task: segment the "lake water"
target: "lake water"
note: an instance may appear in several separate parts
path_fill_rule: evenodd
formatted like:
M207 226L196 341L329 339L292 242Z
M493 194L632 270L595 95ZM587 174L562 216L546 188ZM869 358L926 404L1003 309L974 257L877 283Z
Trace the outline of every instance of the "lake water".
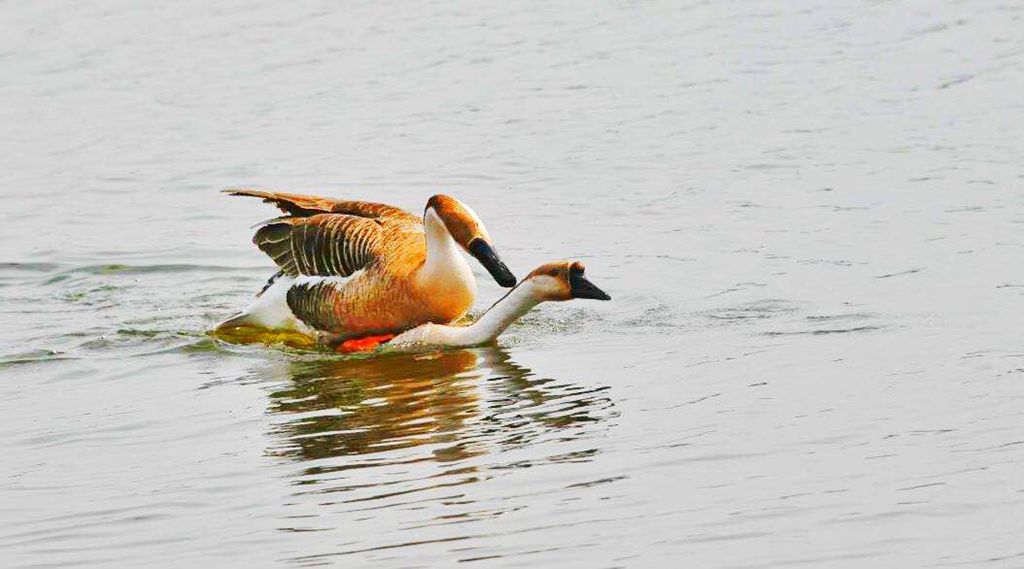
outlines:
M1024 567L1024 343L1020 337L1024 289L1024 6L1008 2L656 3L483 4L207 2L138 2L0 3L0 563L4 567L438 567L464 562L471 567ZM459 196L483 217L505 259L519 276L548 260L577 257L614 300L542 304L493 347L420 355L346 359L215 343L205 331L244 305L275 269L250 243L252 224L276 214L267 204L217 193L241 185L387 202L418 211L433 192ZM480 310L503 293L477 264Z

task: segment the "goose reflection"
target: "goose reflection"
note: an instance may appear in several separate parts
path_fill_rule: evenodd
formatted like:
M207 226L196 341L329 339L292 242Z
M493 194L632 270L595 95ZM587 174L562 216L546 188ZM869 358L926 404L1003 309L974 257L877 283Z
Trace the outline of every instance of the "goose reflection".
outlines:
M277 444L271 453L300 460L316 460L353 455L382 455L382 457L445 462L456 461L504 447L523 445L556 429L559 437L572 436L566 428L600 420L612 404L600 388L587 388L546 378L537 378L531 370L515 363L504 349L493 346L466 350L444 351L427 354L398 354L358 359L291 361L289 385L271 394L271 411L286 418L275 427L274 438ZM425 446L430 452L407 456L401 450Z

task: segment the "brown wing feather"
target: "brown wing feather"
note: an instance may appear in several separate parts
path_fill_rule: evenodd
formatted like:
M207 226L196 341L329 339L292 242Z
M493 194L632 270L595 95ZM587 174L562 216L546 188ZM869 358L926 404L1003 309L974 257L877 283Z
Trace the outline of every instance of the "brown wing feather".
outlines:
M256 197L261 198L268 203L272 203L286 213L293 216L306 217L324 213L336 213L367 218L376 218L387 217L419 220L416 216L400 208L385 204L361 201L336 200L331 198L243 188L223 190L230 195Z
M332 283L319 283L292 286L287 293L286 301L295 316L314 329L326 331L334 331L338 328L337 319L332 308L337 304L338 290Z
M356 216L341 214L320 214L307 217L289 217L272 220L258 229L252 240L259 248L271 257L284 273L289 275L328 276L348 276L365 267L377 257L378 250L383 238L383 229L378 221Z

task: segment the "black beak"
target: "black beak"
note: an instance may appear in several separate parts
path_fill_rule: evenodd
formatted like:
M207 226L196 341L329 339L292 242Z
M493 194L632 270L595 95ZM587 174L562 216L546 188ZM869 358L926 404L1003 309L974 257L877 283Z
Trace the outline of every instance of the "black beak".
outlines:
M582 272L571 272L569 278L571 294L572 298L586 299L611 300L611 297L588 280L583 276Z
M482 239L478 238L472 241L468 248L469 253L475 258L484 266L499 285L506 288L510 288L516 285L517 280L515 276L501 260L491 246Z

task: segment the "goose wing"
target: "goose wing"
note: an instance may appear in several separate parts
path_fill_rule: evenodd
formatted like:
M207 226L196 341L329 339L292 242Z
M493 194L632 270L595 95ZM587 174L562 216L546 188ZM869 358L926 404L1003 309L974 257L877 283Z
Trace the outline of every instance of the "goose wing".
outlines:
M300 217L308 217L324 213L333 213L373 219L389 217L420 221L418 217L400 208L385 204L361 201L341 200L322 197L244 188L227 189L223 191L230 195L256 197L275 205L288 215Z
M255 233L253 240L257 247L271 257L284 274L292 276L335 276L346 277L366 267L380 255L384 238L384 224L378 220L352 215L335 213L313 215L306 217L283 217L266 222Z
M293 315L312 328L337 334L345 333L345 324L335 310L343 290L354 282L346 279L361 270L374 266L386 255L407 252L409 243L422 245L422 219L390 205L367 202L334 200L321 197L242 189L227 193L261 198L276 205L288 215L261 223L252 241L275 262L280 270L268 285L279 275L310 278L289 280L285 300Z

